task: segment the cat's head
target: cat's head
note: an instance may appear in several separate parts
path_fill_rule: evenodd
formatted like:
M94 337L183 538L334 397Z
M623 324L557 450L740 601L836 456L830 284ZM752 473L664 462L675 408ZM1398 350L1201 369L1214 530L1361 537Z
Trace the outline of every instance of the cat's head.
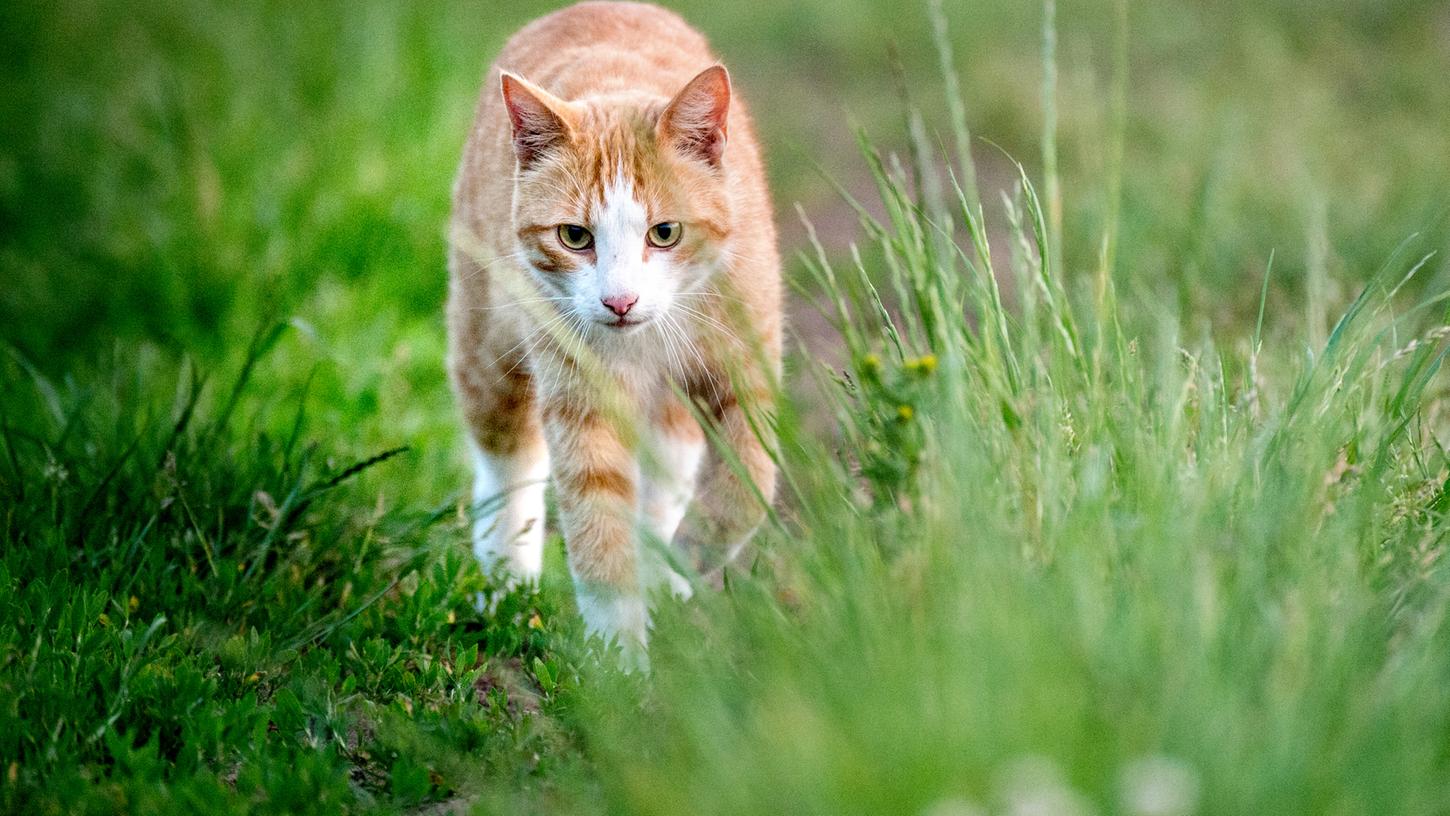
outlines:
M549 296L587 333L625 334L668 316L679 299L699 289L724 256L730 215L722 164L731 86L723 66L705 69L668 101L643 96L613 95L566 101L510 73L502 74L502 89L518 165L513 210L521 257Z

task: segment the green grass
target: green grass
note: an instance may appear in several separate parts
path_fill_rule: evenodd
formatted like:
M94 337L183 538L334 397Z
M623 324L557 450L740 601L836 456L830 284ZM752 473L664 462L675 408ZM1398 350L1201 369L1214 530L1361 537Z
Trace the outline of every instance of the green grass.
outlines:
M14 813L1049 813L1447 813L1450 799L1450 578L1442 564L1450 486L1446 457L1447 202L1438 182L1450 173L1450 17L1434 2L1222 5L1057 2L1054 29L1015 3L945 9L951 33L878 4L680 4L715 40L761 119L780 201L802 342L787 361L792 388L778 418L783 497L751 571L722 592L659 610L649 679L618 674L584 642L555 540L543 589L507 595L485 585L468 552L459 433L442 371L443 232L449 183L483 69L504 37L544 4L219 4L190 0L167 7L13 3L0 8L0 804ZM472 610L478 590L497 597L493 615ZM960 78L937 65L940 46L953 53ZM815 230L788 225L796 199ZM855 199L843 203L817 163ZM899 77L882 55L894 40Z

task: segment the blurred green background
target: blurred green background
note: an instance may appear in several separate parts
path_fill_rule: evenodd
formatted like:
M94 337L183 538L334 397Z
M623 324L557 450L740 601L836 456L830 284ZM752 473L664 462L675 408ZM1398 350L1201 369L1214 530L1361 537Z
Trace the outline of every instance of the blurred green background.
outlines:
M552 7L545 3L121 3L17 1L0 10L4 69L0 84L0 322L7 340L55 371L123 342L148 341L209 357L225 354L263 315L288 315L308 323L332 350L373 370L401 353L412 377L436 383L436 344L401 352L406 343L433 344L443 292L442 238L451 178L484 71L503 40L522 23ZM1273 250L1283 271L1274 294L1291 301L1307 264L1323 262L1332 281L1359 278L1412 230L1447 236L1444 185L1450 166L1450 8L1440 1L1134 3L1128 14L1130 77L1121 266L1133 284L1161 291L1164 301L1218 320L1241 319L1256 303L1258 273ZM788 255L800 247L792 202L800 202L837 250L854 237L854 220L814 168L818 165L854 192L870 188L852 141L852 124L864 126L886 149L901 145L902 105L888 51L897 54L909 93L935 135L947 128L924 8L908 4L833 2L724 4L686 1L676 6L709 35L753 105L766 145ZM1069 0L1058 5L1060 142L1069 260L1079 270L1094 262L1103 201L1117 16L1115 4ZM947 3L972 130L1036 169L1041 121L1040 7L1032 3ZM979 140L986 187L1005 184L1001 153Z

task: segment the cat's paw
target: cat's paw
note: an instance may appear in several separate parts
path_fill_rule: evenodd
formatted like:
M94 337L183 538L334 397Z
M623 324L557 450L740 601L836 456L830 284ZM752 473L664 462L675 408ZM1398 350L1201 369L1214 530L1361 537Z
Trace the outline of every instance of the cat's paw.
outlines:
M648 607L642 595L579 585L576 592L577 604L588 632L604 641L618 645L625 670L648 671L647 647L649 623Z
M690 580L672 567L665 559L657 554L648 554L642 567L645 578L644 585L648 594L656 597L661 589L667 589L671 596L682 601L688 601L694 594L694 588Z
M672 569L666 568L664 574L662 583L668 586L672 596L681 601L687 601L694 595L694 589L689 579Z

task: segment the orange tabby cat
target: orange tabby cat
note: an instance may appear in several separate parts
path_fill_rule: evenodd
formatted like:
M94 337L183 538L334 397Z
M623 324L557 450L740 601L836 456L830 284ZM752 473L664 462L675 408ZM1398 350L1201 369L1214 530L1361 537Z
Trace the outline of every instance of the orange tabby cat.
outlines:
M489 73L455 186L450 255L450 371L472 441L476 471L474 549L486 568L531 581L541 573L545 482L551 478L580 609L590 630L619 642L627 655L642 663L648 627L647 591L662 582L684 595L690 585L670 568L662 543L702 573L718 575L763 520L775 479L767 416L779 366L781 335L779 263L770 200L749 117L703 37L672 12L644 3L585 2L536 20L512 37ZM707 445L696 415L709 421L721 445Z

